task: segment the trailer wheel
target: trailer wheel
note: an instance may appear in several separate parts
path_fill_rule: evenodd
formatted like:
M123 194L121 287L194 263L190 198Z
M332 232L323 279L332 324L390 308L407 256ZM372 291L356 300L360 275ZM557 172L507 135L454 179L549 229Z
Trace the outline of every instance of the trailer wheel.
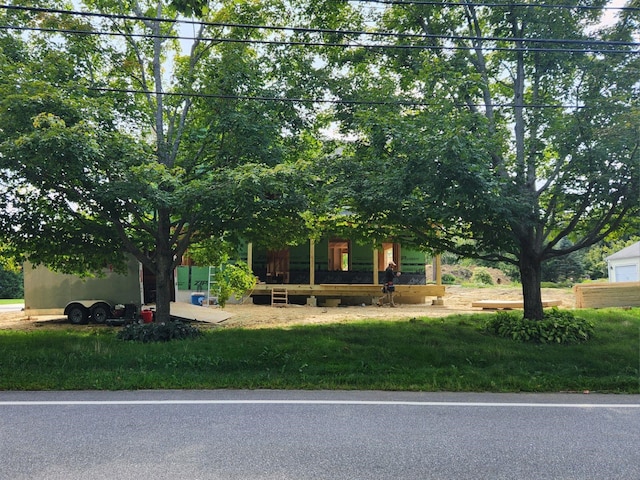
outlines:
M69 307L67 315L69 320L72 324L86 324L88 319L89 313L87 309L83 306L78 304L79 305L73 305Z
M110 307L104 304L96 304L91 309L91 316L96 323L101 324L105 322L109 318L110 312Z

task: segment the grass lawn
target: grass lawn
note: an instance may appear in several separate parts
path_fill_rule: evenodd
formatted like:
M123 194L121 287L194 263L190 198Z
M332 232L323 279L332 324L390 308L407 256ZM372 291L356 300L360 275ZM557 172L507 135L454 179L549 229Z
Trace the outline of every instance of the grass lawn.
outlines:
M0 304L20 304L24 303L24 300L22 299L0 299Z
M484 334L481 326L487 315L457 315L444 318L418 318L400 322L375 321L303 326L286 329L231 329L207 330L200 339L147 344L123 341L116 338L118 327L99 327L81 332L72 328L60 331L0 331L0 390L94 389L212 389L216 388L271 389L378 389L382 390L528 392L584 391L640 393L640 308L627 309L578 310L576 314L595 323L595 335L589 342L571 346L521 343Z

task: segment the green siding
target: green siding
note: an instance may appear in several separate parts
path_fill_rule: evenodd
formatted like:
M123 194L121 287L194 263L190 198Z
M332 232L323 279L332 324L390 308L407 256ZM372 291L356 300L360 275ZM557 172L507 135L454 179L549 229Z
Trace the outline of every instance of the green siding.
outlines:
M354 271L372 271L373 263L373 251L371 246L361 245L351 242L351 269Z
M178 290L191 290L206 291L208 287L209 275L209 267L193 266L179 266L177 269L177 280Z
M425 272L426 254L423 252L403 248L401 251L401 267L403 272L423 273Z

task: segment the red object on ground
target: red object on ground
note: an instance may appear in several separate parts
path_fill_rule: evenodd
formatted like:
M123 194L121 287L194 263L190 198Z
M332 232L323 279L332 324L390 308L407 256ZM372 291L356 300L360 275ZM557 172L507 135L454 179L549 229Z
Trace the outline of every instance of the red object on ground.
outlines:
M143 320L143 323L151 323L153 320L153 311L151 310L141 310L141 312L140 313Z

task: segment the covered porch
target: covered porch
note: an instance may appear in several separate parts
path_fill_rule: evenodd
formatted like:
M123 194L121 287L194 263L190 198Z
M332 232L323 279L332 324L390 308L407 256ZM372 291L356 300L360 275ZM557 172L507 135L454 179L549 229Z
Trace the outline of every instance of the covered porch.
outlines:
M265 274L250 294L256 303L271 303L275 291L279 295L284 295L294 303L311 305L332 306L343 304L374 304L382 296L380 276L389 260L394 260L398 265L398 270L402 271L402 258L399 244L386 244L386 249L372 249L370 255L370 269L365 273L361 267L358 272L359 283L343 282L338 280L352 278L353 272L333 267L335 282L323 282L327 275L321 276L320 283L315 283L319 274L317 266L324 263L324 259L318 260L316 254L316 244L310 240L308 251L307 273L309 282L295 282L289 283L289 279L294 276L290 271L288 254L282 256L276 261L270 262ZM445 286L441 283L441 257L437 255L433 258L434 284L427 283L426 272L421 278L416 274L402 276L396 286L394 297L398 303L413 304L422 304L427 302L427 298L432 297L432 305L444 305ZM339 257L338 252L329 247L329 265L350 265L350 260L343 250L340 263L331 257ZM255 273L253 244L247 243L247 263Z

